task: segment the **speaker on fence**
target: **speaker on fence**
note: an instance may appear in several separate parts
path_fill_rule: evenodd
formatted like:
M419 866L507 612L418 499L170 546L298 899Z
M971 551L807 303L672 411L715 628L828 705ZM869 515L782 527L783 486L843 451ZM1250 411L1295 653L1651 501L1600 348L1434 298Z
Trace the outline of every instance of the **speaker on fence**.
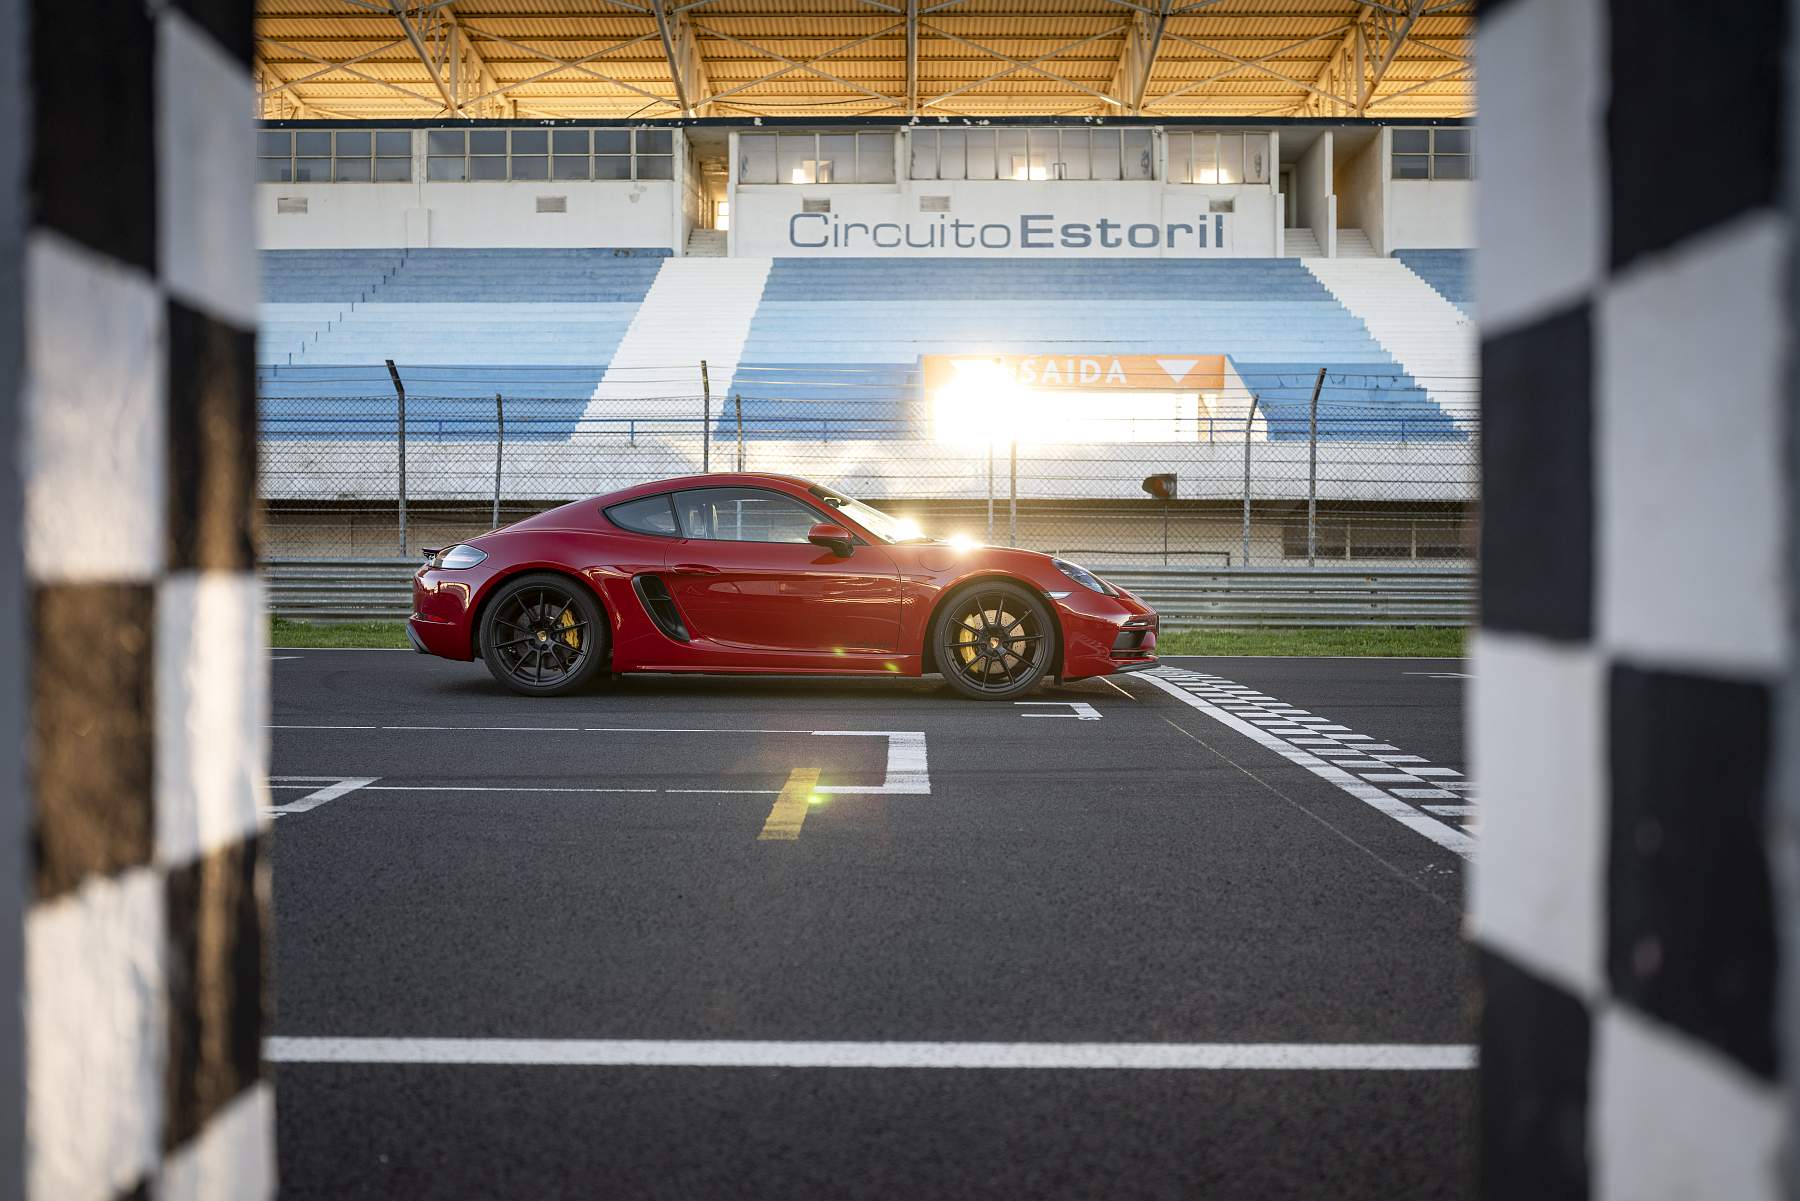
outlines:
M1141 484L1142 490L1152 498L1162 500L1174 500L1177 496L1178 476L1174 473L1161 473L1146 477Z

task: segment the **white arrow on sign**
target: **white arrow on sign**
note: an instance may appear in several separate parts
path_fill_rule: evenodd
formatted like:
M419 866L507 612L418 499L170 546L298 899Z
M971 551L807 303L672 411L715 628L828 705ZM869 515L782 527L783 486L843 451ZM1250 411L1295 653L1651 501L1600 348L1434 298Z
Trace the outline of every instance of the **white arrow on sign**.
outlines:
M1155 361L1169 376L1173 383L1180 384L1200 361L1199 359L1166 359L1160 358Z

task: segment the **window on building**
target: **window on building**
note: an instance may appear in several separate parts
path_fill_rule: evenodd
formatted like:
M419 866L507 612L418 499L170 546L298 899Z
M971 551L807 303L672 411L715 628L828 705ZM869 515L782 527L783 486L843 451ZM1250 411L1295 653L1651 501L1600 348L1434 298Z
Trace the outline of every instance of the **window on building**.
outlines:
M408 131L366 130L263 130L258 132L257 180L265 182L406 182L411 180L411 135Z
M911 178L919 180L1096 180L1149 179L1155 177L1150 131L1082 127L1023 127L988 130L915 130L912 135Z
M1467 180L1473 178L1472 131L1466 127L1456 128L1397 128L1392 131L1392 178L1405 180Z
M1169 182L1213 185L1264 184L1269 182L1269 135L1265 132L1238 133L1234 132L1174 131L1166 134Z
M670 130L638 129L537 129L432 130L427 133L427 179L438 182L497 181L667 180L673 178L673 136Z
M833 132L742 133L739 138L738 182L749 184L830 184L895 182L894 135L888 132Z

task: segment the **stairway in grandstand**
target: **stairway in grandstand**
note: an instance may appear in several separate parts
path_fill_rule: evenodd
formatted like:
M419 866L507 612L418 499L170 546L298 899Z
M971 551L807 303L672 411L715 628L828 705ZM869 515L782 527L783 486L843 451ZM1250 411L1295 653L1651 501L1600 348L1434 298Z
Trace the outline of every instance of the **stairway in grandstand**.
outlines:
M690 232L684 253L689 257L698 257L721 258L726 257L728 249L728 233L724 230L695 228Z
M585 417L596 423L645 413L643 398L699 398L702 394L699 364L706 361L716 411L720 412L771 268L769 259L667 259L642 301L611 358L607 372L594 389Z
M1319 367L1330 372L1321 397L1321 431L1324 438L1430 440L1462 436L1447 416L1359 320L1302 263L1289 259L1136 260L1072 259L783 259L770 267L730 392L742 394L751 437L868 438L917 427L922 415L917 370L920 356L946 354L1083 355L1225 354L1235 375L1260 398L1273 439L1306 438L1306 407ZM1350 268L1391 265L1381 260L1350 261Z
M1322 254L1318 239L1312 229L1305 227L1290 227L1284 230L1284 255L1289 258L1316 257Z
M265 432L273 436L391 437L395 395L384 362L393 359L408 390L408 424L426 433L490 427L495 393L507 396L509 434L525 439L567 437L634 317L667 252L600 249L417 249L381 251L265 251L262 256L264 295L258 341L258 370Z
M1467 315L1396 258L1310 259L1305 265L1330 293L1361 321L1384 350L1448 412L1473 416L1479 371L1477 330Z

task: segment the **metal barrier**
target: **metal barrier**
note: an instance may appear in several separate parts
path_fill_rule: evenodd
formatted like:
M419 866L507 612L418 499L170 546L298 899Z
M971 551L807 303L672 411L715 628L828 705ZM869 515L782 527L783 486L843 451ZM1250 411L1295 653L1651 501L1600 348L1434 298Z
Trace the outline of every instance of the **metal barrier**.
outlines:
M1317 626L1466 626L1474 617L1473 573L1462 569L1365 570L1330 568L1300 569L1100 569L1108 579L1140 596L1160 613L1165 631L1205 627ZM318 559L278 559L263 563L270 612L282 618L325 621L403 619L410 610L410 581L418 560Z

